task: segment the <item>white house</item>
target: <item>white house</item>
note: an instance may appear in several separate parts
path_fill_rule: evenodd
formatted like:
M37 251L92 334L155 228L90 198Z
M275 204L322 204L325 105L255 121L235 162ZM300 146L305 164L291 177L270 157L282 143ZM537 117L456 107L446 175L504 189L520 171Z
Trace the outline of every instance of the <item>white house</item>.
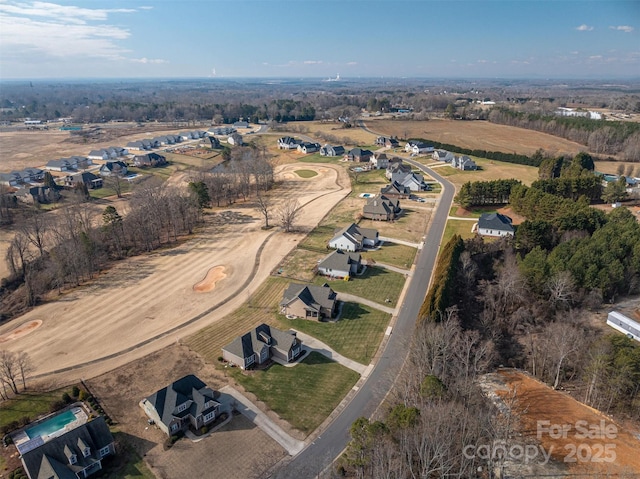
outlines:
M448 151L444 150L437 150L433 152L432 157L434 160L439 161L450 163L455 159L455 155L452 153Z
M231 145L240 146L244 143L243 142L242 136L237 133L233 133L227 137L227 143Z
M373 229L366 228L362 228L353 223L352 224L336 232L334 236L329 242L329 247L345 251L353 252L361 250L365 247L375 247L378 242L378 231Z
M373 156L373 157L370 158L370 162L371 162L375 169L386 169L389 165L389 159L385 153L379 152L375 152Z
M607 324L611 327L621 332L631 339L635 339L636 341L640 341L640 323L616 311L608 312Z
M425 143L419 141L409 140L405 146L405 151L417 155L422 154L433 153L434 151L433 146L428 145Z
M480 235L497 237L508 236L513 236L515 231L514 227L512 225L512 220L508 216L497 213L483 213L480 217L477 224L478 226L478 232Z

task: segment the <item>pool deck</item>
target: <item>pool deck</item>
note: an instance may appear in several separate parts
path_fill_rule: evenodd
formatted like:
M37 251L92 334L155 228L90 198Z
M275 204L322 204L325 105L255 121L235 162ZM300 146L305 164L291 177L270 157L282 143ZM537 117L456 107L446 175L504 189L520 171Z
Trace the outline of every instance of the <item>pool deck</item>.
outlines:
M51 414L43 418L33 422L21 429L11 434L12 441L16 446L21 454L37 446L45 443L54 438L62 435L72 430L88 421L88 415L81 403L76 403L68 408ZM27 434L27 430L45 422L69 410L74 414L75 418L63 427L46 435L40 435L32 438Z

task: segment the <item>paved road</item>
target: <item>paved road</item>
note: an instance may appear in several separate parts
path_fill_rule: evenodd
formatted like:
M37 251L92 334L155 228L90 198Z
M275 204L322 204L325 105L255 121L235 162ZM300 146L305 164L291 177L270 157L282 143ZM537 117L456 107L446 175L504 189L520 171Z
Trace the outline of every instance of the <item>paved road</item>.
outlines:
M425 240L425 244L418 255L414 272L407 290L403 304L399 307L399 311L395 325L381 356L367 379L360 387L349 403L327 428L310 444L279 471L274 474L275 479L303 479L316 477L344 450L350 438L349 431L351 424L360 416L370 417L381 403L399 373L405 358L408 345L413 334L419 310L427 291L455 190L452 184L433 171L411 160L404 160L424 171L443 185L442 195Z

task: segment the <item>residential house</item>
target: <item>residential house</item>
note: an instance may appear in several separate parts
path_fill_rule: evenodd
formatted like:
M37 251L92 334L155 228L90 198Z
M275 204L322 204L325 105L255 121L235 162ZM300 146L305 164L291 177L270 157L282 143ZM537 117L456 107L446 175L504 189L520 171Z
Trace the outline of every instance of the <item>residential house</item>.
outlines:
M159 137L154 137L153 140L159 144L161 146L165 146L169 145L174 144L174 141L172 137L164 136L157 136Z
M107 456L115 454L114 439L103 417L99 416L56 437L51 438L43 444L23 453L20 458L25 471L30 479L69 479L86 478L102 469L102 460Z
M150 396L142 400L140 404L147 415L166 435L171 436L192 426L196 430L213 422L220 412L221 405L216 399L216 393L195 375L188 375L157 391Z
M628 316L616 311L612 311L608 313L607 324L613 328L626 335L630 339L635 339L636 341L640 341L640 323Z
M338 279L349 278L358 273L361 266L361 253L345 252L341 250L336 250L323 259L317 266L317 273L324 276Z
M433 153L434 149L433 146L427 144L423 142L413 140L409 140L405 146L405 151L410 153L414 155L419 155L424 154Z
M317 143L304 142L297 146L297 151L306 154L314 153L320 150L320 145Z
M249 123L246 121L238 121L234 123L233 122L233 127L237 129L242 128L244 129L249 128Z
M375 169L386 169L389 165L389 159L385 153L375 152L370 160L371 163Z
M232 145L239 146L243 145L243 140L242 136L237 133L233 133L227 137L227 143L231 144Z
M297 149L300 144L302 144L302 140L296 139L292 137L286 136L278 139L278 148L281 149L285 149L289 150L293 149Z
M127 142L126 148L129 150L135 150L139 151L147 149L143 143L142 141L132 141L128 143Z
M101 166L98 173L102 176L125 176L128 172L128 167L124 162L120 161L111 161L113 162L108 162Z
M294 361L302 352L302 344L293 331L282 331L266 324L262 324L256 328L236 338L230 343L222 348L223 358L227 361L238 366L243 370L263 364L274 357L284 362Z
M290 283L285 291L283 295L283 299L280 303L281 313L290 316L306 319L314 319L321 320L334 317L337 311L337 294L326 284L321 286Z
M410 197L411 193L409 188L396 182L393 182L388 185L380 189L380 194L389 198L402 199Z
M213 149L216 149L221 148L221 144L218 138L214 136L208 136L203 139L205 145Z
M178 133L178 136L184 141L190 140L193 139L192 134L191 132L185 132L187 131Z
M193 139L200 139L205 137L207 133L208 132L206 132L202 130L195 130L191 132L191 135Z
M9 173L0 173L0 184L12 187L16 187L20 186L23 182L21 172L17 171Z
M378 242L378 231L374 229L362 228L353 223L348 226L337 231L333 238L329 242L329 247L336 249L353 252L361 250L367 247L375 247Z
M411 172L412 168L410 165L404 164L401 162L390 162L386 169L385 176L387 179L391 180L394 174L401 173L405 174Z
M319 151L320 155L325 156L334 157L343 156L345 152L345 150L343 146L336 146L328 145L328 144L321 147Z
M146 153L148 154L134 156L133 165L137 167L156 167L166 165L167 161L165 157L159 154L155 153Z
M363 149L358 147L351 149L345 156L344 154L344 159L348 161L361 162L369 162L373 154L370 150Z
M22 177L22 181L25 183L38 183L43 181L44 177L44 170L37 168L26 168L20 172Z
M390 198L383 195L377 195L369 199L363 208L363 218L374 220L387 221L392 221L400 214L401 210L399 200Z
M472 159L467 156L463 156L455 157L450 163L452 167L462 170L477 170L477 165Z
M89 152L88 157L89 158L93 160L100 160L105 161L111 158L110 154L104 149L100 149L98 150L93 150Z
M210 134L222 136L227 136L237 131L236 130L236 129L231 126L226 125L228 126L213 127L208 129L207 132Z
M8 186L17 187L24 184L30 184L43 182L44 176L44 171L37 168L28 168L19 171L15 171L8 173L0 173L0 183Z
M515 231L514 227L512 225L512 220L508 216L497 213L485 213L480 216L477 225L477 230L480 235L487 236L501 237L504 236L513 236Z
M17 190L14 194L17 200L27 204L43 204L56 201L60 198L60 194L56 189L50 188L47 186L27 186Z
M88 189L100 189L103 185L103 179L90 172L84 172L66 176L64 179L64 183L66 187L73 187L75 184L80 183L86 185Z
M395 148L398 147L399 143L397 139L396 138L390 137L381 136L376 139L376 145L379 146L391 148Z
M454 154L448 151L444 150L435 150L432 154L432 158L437 161L440 161L450 163L455 158Z
M51 160L45 165L45 169L52 171L66 171L82 169L86 169L89 165L93 164L92 160L85 157L77 156L73 156L68 158L63 158L55 160Z
M423 191L427 189L427 186L424 181L424 177L421 175L413 172L405 173L400 172L393 174L391 179L393 183L394 182L406 187L411 191Z

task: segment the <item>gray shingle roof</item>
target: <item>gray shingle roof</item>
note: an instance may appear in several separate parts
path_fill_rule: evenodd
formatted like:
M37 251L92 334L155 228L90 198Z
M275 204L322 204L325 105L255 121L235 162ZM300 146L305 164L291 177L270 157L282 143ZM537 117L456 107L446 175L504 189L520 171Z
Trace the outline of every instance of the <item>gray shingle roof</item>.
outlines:
M361 255L358 253L344 252L340 250L335 250L319 263L318 267L326 269L342 271L349 271L351 264L359 263L361 259Z
M515 231L512 225L512 220L508 216L497 213L482 214L478 221L478 228L496 230L507 231L512 233Z
M332 309L336 299L336 293L326 284L322 286L290 283L285 291L283 295L283 299L280 304L286 305L298 298L309 308L315 311L320 311L321 308Z
M222 349L238 357L246 358L255 353L260 355L260 351L266 346L274 347L283 351L288 351L296 339L295 333L280 330L269 326L263 323L256 328L236 338Z

